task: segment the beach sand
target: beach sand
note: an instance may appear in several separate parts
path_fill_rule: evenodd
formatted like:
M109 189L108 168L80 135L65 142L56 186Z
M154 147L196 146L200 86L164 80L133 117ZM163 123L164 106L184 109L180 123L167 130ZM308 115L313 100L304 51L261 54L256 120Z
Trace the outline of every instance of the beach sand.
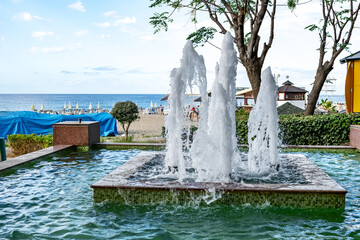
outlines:
M140 119L132 123L131 124L129 130L129 135L133 137L133 141L157 141L161 142L165 140L161 136L162 131L162 127L165 126L165 117L164 115L156 114L140 114ZM122 127L118 122L117 126L119 135L123 135L124 133Z
M129 135L133 137L133 141L138 142L148 141L163 142L166 140L161 136L162 131L162 127L165 126L165 115L155 114L140 114L140 119L132 123L131 124L129 130ZM120 124L118 122L117 126L119 135L123 135L125 133L124 132ZM194 121L190 123L192 124L190 125L197 125L198 122Z

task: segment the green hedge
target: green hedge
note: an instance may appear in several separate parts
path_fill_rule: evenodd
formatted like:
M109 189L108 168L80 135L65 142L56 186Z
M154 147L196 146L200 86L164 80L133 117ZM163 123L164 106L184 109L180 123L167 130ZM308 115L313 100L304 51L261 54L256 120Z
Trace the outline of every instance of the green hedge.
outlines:
M30 135L22 134L16 134L14 135L9 135L7 136L7 140L11 149L11 152L14 157L18 156L35 151L52 146L53 144L53 136L51 135L46 135L38 136L35 134L28 134Z
M332 114L328 115L318 115L303 117L305 116L299 116L285 115L279 117L280 137L283 144L292 145L337 145L347 143L349 142L350 125L355 124L360 124L360 115L356 114ZM248 116L246 116L237 114L236 119L236 126L238 141L241 144L247 144L247 122Z
M332 114L328 115L320 115L301 117L282 116L280 119L279 124L281 131L282 139L284 144L293 145L341 145L339 144L349 143L350 125L356 124L360 124L360 115L356 114Z

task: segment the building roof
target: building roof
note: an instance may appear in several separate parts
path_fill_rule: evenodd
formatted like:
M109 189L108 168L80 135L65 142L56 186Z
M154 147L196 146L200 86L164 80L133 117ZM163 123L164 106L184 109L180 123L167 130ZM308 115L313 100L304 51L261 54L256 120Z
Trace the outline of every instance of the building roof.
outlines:
M236 92L236 96L245 95L243 94L249 93L253 91L251 88L246 88L248 89L244 89L240 91L238 91Z
M284 82L283 85L295 85L290 81L288 80Z
M346 57L342 59L340 59L340 63L342 63L342 64L347 62L348 61L360 59L360 51L357 52Z
M304 110L294 105L289 102L286 102L286 103L282 105L277 108L278 112L279 115L283 115L296 114L300 114L304 112Z
M304 93L308 92L304 89L290 85L284 85L278 88L278 90L279 94L280 92L285 93Z

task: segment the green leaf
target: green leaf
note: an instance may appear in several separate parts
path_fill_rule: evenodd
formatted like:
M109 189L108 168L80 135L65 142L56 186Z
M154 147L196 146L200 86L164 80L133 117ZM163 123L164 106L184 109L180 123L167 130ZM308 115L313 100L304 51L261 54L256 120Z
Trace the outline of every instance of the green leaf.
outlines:
M295 9L297 4L298 4L298 0L288 0L287 5L289 9L294 10Z
M304 28L310 31L319 30L320 29L317 25L313 24L310 25L308 25L308 26Z
M172 22L174 20L170 18L169 17L169 12L163 12L161 13L155 13L154 16L150 17L150 21L149 23L153 26L155 30L154 33L156 33L162 30L167 31L168 29L168 23Z
M200 45L201 46L202 46L209 40L214 38L214 33L218 32L217 31L215 28L209 27L202 27L195 32L190 34L187 38L187 40L191 40L193 43L195 47Z
M168 4L172 1L170 0L151 0L149 1L154 2L149 6L150 8L157 7L162 7L160 6Z

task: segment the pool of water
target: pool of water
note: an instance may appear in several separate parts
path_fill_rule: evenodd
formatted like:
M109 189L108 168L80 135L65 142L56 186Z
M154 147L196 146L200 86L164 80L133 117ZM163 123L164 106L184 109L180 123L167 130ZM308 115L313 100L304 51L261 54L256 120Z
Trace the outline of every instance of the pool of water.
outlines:
M302 184L307 184L309 183L296 167L294 164L287 160L285 155L280 155L279 160L279 171L274 170L269 175L259 176L249 175L246 170L239 167L233 170L230 177L230 182L240 183L240 182L252 184L257 184L268 183L273 184L280 183L289 184L293 183ZM178 181L178 174L169 173L169 169L164 166L165 154L157 154L147 162L128 178L128 180L136 182L142 181L162 183ZM196 170L190 167L186 167L187 177L182 180L184 182L195 182L198 176ZM242 165L244 167L247 163L247 153L241 153ZM185 166L191 166L190 158L184 158Z
M159 204L155 205L138 206L120 205L104 203L98 204L93 203L90 185L107 174L132 157L141 152L137 150L125 151L93 150L88 152L71 152L53 157L43 158L0 177L0 239L360 239L360 154L313 152L303 152L307 156L350 192L346 196L346 207L344 211L324 210L306 210L287 208L275 208L268 206L257 207L245 206L216 206L196 205L180 206Z

